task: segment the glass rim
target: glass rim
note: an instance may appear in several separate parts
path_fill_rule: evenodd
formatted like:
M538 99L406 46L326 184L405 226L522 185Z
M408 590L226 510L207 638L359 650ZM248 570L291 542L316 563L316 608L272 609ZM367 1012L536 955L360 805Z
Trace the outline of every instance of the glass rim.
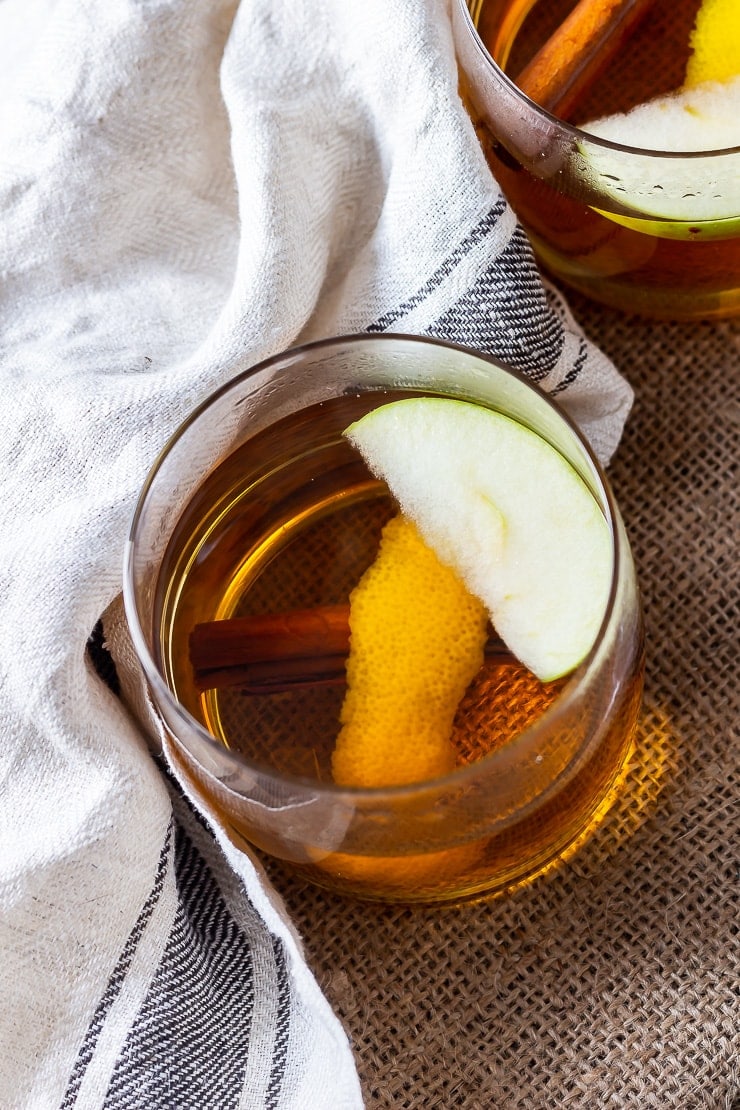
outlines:
M665 161L713 159L740 155L740 144L730 147L693 151L667 151L629 145L613 141L596 135L570 124L550 112L528 96L500 66L487 48L481 37L471 14L467 0L452 0L461 14L472 41L489 67L493 69L498 79L522 102L531 110L548 121L576 144L586 142L594 146L644 158L649 157Z
M384 799L410 799L477 778L483 768L510 760L511 754L536 745L538 737L549 730L566 711L596 667L599 650L613 621L619 619L614 608L624 553L617 525L620 517L616 500L603 468L583 432L565 410L530 377L493 356L454 342L431 336L389 331L341 334L288 347L241 370L206 396L181 422L165 442L149 468L135 505L124 546L122 592L125 615L133 646L147 682L175 716L224 762L236 770L244 771L321 796L352 799L352 804L379 803ZM610 589L602 622L588 654L568 676L564 689L538 718L501 747L468 764L461 765L444 775L406 784L371 787L353 787L282 772L240 754L217 739L182 705L165 679L149 647L139 615L134 578L134 567L139 523L147 507L149 492L166 460L190 428L229 393L263 371L315 352L356 344L372 345L399 342L454 351L492 366L530 389L563 422L585 453L595 479L611 537L612 565ZM582 743L552 781L537 795L537 805L555 791L585 750ZM165 723L164 727L199 767L200 762L187 743Z

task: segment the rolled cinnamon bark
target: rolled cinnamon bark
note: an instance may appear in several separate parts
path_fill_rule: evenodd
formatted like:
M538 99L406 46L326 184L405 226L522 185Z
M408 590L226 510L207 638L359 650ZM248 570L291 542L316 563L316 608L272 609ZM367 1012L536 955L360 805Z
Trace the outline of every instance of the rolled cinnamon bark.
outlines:
M552 114L567 119L584 93L634 30L654 0L581 0L571 13L515 79L518 86L528 97Z

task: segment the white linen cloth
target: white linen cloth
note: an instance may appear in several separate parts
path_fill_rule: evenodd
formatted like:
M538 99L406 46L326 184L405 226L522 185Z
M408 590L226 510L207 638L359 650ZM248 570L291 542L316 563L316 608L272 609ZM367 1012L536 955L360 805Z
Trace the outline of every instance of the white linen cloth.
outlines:
M0 1106L7 1107L262 1107L340 1110L362 1102L350 1045L304 962L299 941L255 862L189 810L152 756L134 712L100 679L84 649L91 631L120 593L122 548L137 493L160 446L193 407L241 366L305 339L367 329L435 333L500 355L558 393L605 461L616 447L632 394L610 363L582 337L561 301L541 284L524 237L491 178L458 97L448 14L444 0L39 0L0 0L0 206L0 441L2 485L0 543L0 898Z

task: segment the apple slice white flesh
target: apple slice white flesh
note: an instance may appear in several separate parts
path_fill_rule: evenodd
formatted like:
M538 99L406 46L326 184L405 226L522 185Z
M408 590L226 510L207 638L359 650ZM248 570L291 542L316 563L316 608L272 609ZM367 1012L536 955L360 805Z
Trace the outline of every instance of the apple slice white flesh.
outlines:
M740 154L702 159L701 152L731 149L740 146L740 76L723 82L706 82L645 103L624 114L617 114L581 125L581 130L607 141L632 148L629 152L613 147L579 144L592 184L607 197L634 211L633 220L600 208L604 214L638 229L673 238L716 237L738 233L738 169ZM689 156L658 160L649 156L650 150ZM653 222L640 225L639 219Z
M445 398L419 397L383 404L346 429L345 435L361 454L372 472L385 481L395 499L442 561L454 568L470 590L487 608L495 629L518 659L544 682L572 671L591 650L605 613L612 574L613 552L611 532L602 511L578 474L560 453L531 430L501 414L472 403Z

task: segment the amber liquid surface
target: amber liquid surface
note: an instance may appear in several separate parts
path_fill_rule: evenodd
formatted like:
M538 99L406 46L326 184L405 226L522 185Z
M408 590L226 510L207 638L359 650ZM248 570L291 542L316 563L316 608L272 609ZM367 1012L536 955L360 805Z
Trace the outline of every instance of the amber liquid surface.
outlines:
M254 696L233 688L198 691L188 656L188 636L197 622L348 602L349 593L376 554L382 526L397 510L384 485L373 478L357 453L341 435L342 429L378 402L360 394L334 400L297 413L250 440L214 470L192 500L173 535L160 576L157 613L161 669L181 703L222 744L258 766L301 779L331 784L331 762L345 687L320 686ZM455 898L491 888L491 875L515 877L546 861L576 835L604 799L626 756L639 697L638 666L617 698L617 711L600 747L562 793L513 830L444 852L434 851L423 864L423 845L363 859L354 851L312 861L312 846L306 843L304 860L289 857L314 880L369 897ZM558 698L569 679L543 685L513 658L485 663L467 691L456 716L452 739L460 766L472 763L510 742ZM279 845L266 843L235 813L224 813L234 830L247 840L280 855Z
M661 318L722 318L740 313L740 237L738 219L726 220L727 232L708 231L707 226L687 224L680 234L656 234L654 219L633 220L628 227L598 211L598 201L584 192L582 198L560 166L550 179L531 172L507 150L507 136L483 120L477 106L476 89L465 84L463 90L490 166L527 230L538 257L555 276L593 298L619 308ZM674 92L683 82L689 51L689 37L701 0L655 0L637 27L589 86L565 122L578 126L616 112L624 112L658 95ZM481 38L497 63L514 80L575 6L574 0L472 0L470 6ZM740 217L740 178L737 187L737 213Z

